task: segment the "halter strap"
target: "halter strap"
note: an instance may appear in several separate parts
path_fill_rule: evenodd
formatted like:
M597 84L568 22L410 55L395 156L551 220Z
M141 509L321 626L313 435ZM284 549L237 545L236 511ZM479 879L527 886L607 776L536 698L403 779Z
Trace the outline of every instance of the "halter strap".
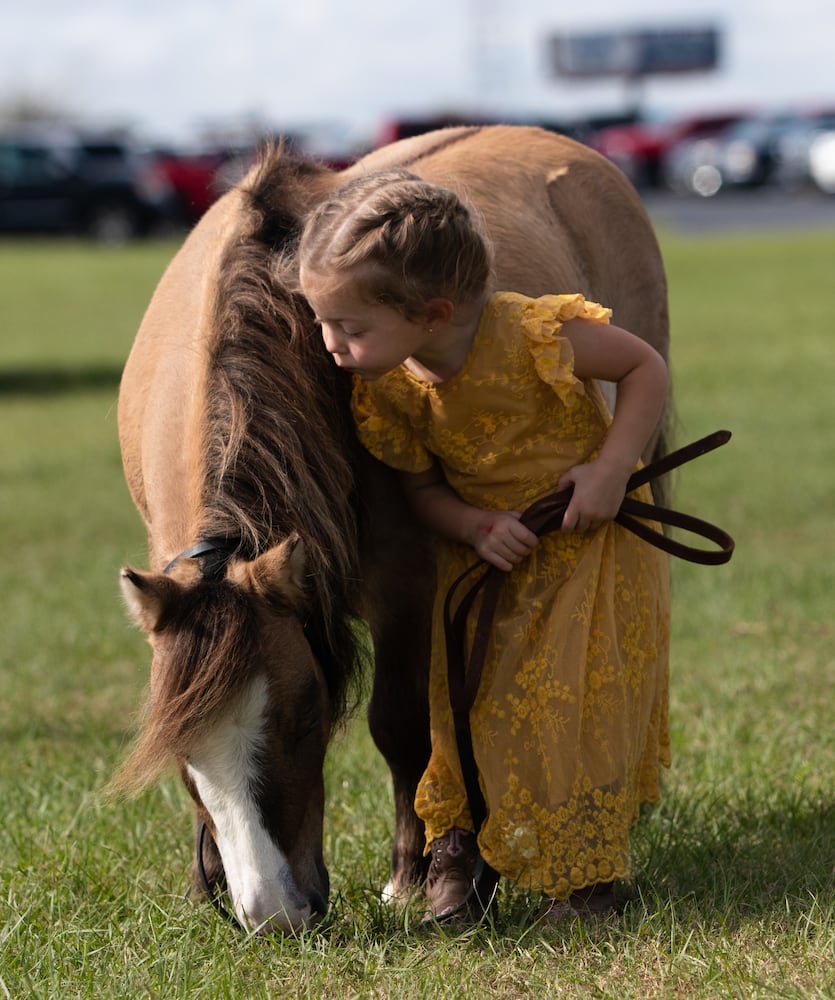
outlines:
M203 851L205 839L207 835L212 838L207 826L203 820L199 818L196 831L195 850L196 868L201 888L209 899L212 905L222 918L237 923L236 918L223 903L223 889L218 885L212 885L206 872Z
M212 554L222 554L224 563L237 549L240 542L236 539L228 538L224 536L215 536L200 541L175 556L166 566L163 571L163 575L168 575L178 562L183 559L191 559Z

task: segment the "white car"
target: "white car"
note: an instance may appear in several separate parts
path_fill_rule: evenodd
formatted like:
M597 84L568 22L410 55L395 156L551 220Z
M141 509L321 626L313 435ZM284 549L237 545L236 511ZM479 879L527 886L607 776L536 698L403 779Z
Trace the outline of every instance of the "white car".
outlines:
M811 179L818 188L825 193L835 194L835 129L819 132L814 138L809 149L809 168Z

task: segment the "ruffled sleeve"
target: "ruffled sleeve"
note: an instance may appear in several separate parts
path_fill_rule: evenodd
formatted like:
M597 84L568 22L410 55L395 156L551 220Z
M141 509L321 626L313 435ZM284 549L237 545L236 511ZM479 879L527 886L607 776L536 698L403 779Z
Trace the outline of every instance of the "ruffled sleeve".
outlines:
M406 413L396 405L391 396L391 386L387 386L385 378L373 383L366 382L354 376L351 406L360 441L369 452L389 466L402 471L416 473L429 469L433 463L433 457L420 441Z
M582 381L575 376L573 350L569 340L559 335L562 324L570 319L581 318L607 324L611 316L611 310L596 303L588 301L580 293L560 295L549 295L526 300L521 310L521 328L527 340L537 373L542 380L551 386L565 405L570 406L576 396L585 395L585 388Z

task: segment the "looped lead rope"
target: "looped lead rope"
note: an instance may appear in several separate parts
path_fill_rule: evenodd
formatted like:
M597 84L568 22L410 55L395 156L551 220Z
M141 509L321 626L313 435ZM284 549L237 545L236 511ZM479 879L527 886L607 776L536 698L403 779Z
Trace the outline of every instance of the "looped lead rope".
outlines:
M506 573L479 559L460 575L449 588L444 603L444 622L449 692L463 777L476 833L486 816L486 807L479 783L470 730L469 714L478 692L495 612ZM705 565L719 565L729 561L734 551L734 540L725 531L701 519L626 496L614 521L649 543L677 557ZM627 482L626 494L676 468L727 443L732 435L728 430L720 430L669 454L634 473ZM540 536L559 529L573 492L573 486L536 500L522 515L521 522ZM718 549L704 549L684 544L663 534L637 518L646 518L688 531L714 543ZM465 654L467 617L480 593L482 597L468 662ZM461 585L478 570L482 571L461 598L453 612L453 605Z

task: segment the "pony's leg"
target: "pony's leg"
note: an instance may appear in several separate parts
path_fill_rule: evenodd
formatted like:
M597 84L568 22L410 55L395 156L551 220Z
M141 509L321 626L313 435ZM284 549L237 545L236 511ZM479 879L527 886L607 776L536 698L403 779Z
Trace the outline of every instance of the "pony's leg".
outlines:
M429 859L424 857L425 827L414 811L415 792L430 755L428 689L432 607L435 587L434 561L429 540L408 511L397 484L384 477L382 494L372 491L382 501L371 506L373 522L364 573L364 611L374 640L375 670L368 717L371 736L386 761L392 776L395 814L391 880L383 892L387 899L404 898L410 890L424 881Z
M383 893L386 898L396 900L424 881L430 858L424 857L425 835L423 823L415 813L414 803L417 786L428 762L430 750L426 666L428 662L428 643L418 639L419 631L428 627L412 607L406 609L391 608L400 618L400 627L375 632L375 673L369 712L369 727L374 742L386 761L392 778L395 813L395 826L392 847L392 875Z

